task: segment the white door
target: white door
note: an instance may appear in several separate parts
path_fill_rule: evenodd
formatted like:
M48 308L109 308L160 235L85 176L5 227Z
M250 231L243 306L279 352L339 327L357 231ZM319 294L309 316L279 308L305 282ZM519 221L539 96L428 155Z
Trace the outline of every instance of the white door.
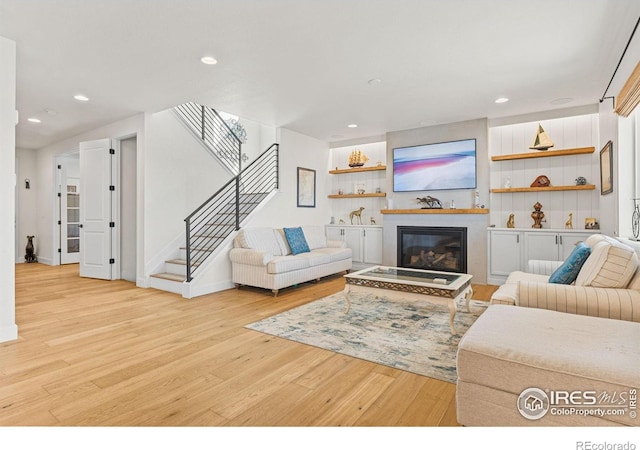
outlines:
M119 248L118 221L119 203L116 191L119 187L119 163L116 142L109 139L100 140L80 143L80 184L82 188L80 199L80 276L110 280L119 278Z
M78 263L80 256L80 207L79 200L80 196L79 183L79 179L75 178L66 178L66 182L62 184L60 216L61 220L60 264Z

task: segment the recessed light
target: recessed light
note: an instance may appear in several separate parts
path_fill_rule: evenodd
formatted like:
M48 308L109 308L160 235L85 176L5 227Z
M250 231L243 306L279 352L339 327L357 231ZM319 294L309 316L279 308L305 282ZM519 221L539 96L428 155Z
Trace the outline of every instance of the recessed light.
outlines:
M209 65L213 65L217 64L217 60L213 57L209 56L205 56L201 58L201 62L204 64Z
M57 115L57 111L50 108L46 108L45 110L44 108L44 112L49 115L53 116Z
M504 97L500 97L495 100L495 103L499 104L508 102L509 100L508 98Z
M376 85L380 84L382 80L377 78L372 79L368 80L368 84L371 85Z
M36 118L29 118L27 119L29 122L36 123L41 123L41 120Z
M349 128L356 128L359 126L356 124L350 124L346 126Z
M80 94L76 95L74 95L74 99L79 100L77 101L85 102L89 101L89 98L84 95Z

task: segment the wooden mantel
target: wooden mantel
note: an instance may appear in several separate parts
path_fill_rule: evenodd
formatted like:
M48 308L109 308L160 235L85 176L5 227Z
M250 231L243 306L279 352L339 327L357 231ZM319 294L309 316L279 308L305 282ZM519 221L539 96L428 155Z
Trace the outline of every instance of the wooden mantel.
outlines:
M396 209L380 210L381 214L489 214L489 209L480 208L466 209L447 209L444 208L440 209Z

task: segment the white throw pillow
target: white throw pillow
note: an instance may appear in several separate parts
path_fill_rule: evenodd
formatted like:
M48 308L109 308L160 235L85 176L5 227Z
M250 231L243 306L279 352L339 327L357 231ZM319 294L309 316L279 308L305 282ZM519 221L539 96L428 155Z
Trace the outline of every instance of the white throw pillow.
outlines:
M324 227L320 226L302 226L303 233L308 245L310 250L327 247L327 242Z
M588 246L593 249L594 246L599 242L606 240L605 236L601 234L593 234L586 239L585 239L584 243Z
M607 237L603 238L592 247L591 254L582 267L575 282L575 286L587 286L611 288L626 288L629 282L634 275L638 266L638 258L634 250L630 247L614 239Z
M253 249L272 254L270 255L279 256L283 254L277 240L273 228L259 227L254 228L244 228L238 237L238 242L242 248L246 248Z

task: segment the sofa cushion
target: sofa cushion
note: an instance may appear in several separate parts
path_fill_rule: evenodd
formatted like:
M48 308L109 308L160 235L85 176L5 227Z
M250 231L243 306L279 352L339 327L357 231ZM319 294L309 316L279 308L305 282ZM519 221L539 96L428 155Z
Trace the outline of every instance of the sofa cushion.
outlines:
M277 256L282 255L282 251L278 242L273 228L261 227L256 227L254 228L246 228L241 231L236 238L236 242L240 247L258 250Z
M603 236L605 238L598 242L592 247L591 254L582 267L577 277L575 284L578 286L589 286L611 288L626 288L636 271L638 264L638 257L632 248L620 242L615 239Z
M301 255L289 255L283 256L276 257L269 261L267 265L267 273L272 274L276 274L288 272L298 270L304 269L309 267L309 261L307 258L301 257Z
M549 278L549 283L568 284L573 283L576 279L581 268L591 253L590 247L582 242L575 246L573 250L566 260L553 272Z
M294 228L283 228L284 232L292 254L295 255L306 252L309 252L310 250L301 227L296 227Z
M284 231L284 230L280 228L281 229L277 229L273 230L275 231L276 240L280 248L281 252L280 254L283 256L290 255L291 253L291 248L290 248L285 236Z
M320 254L324 254L329 256L331 262L339 261L347 259L352 258L352 249L347 247L339 247L341 248L334 247L329 248L324 248L313 250L312 249L312 253Z
M303 253L296 256L304 259L305 258L308 262L309 267L314 267L319 265L328 264L331 262L330 255L314 250L314 251Z
M325 233L324 227L320 226L302 226L302 228L305 238L310 250L327 247L327 241Z
M511 272L504 284L497 289L492 295L491 300L491 304L502 304L515 305L518 291L518 285L520 281L526 281L546 283L549 279L549 276L545 275L528 273L521 271Z
M640 291L640 242L627 239L623 238L616 238L621 242L629 246L634 249L634 250L638 256L639 260L639 266L634 275L630 281L627 287L629 289Z

